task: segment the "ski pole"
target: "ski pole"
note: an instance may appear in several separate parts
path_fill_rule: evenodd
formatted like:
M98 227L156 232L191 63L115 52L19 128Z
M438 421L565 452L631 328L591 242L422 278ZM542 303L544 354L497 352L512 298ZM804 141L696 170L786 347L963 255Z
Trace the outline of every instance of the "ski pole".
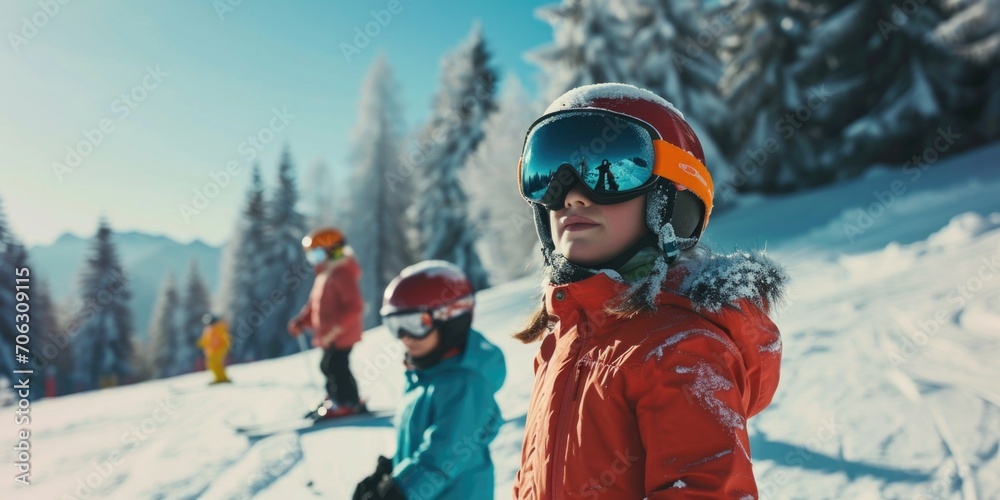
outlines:
M307 354L310 348L304 334L299 334L297 339L308 376L309 381L315 390L319 388L312 370ZM309 462L307 458L302 440L302 434L298 434L297 438L302 456L302 462L304 471L307 481L306 486L312 491L314 495L321 495L314 482L314 477L310 469ZM307 409L311 412L315 410L311 405Z
M314 390L318 390L322 392L322 390L317 382L312 370L313 370L313 366L309 364L309 356L306 354L309 352L310 348L304 335L300 334L297 338L301 353L304 365L306 370L309 383L313 388ZM316 409L310 404L306 404L308 410L312 411ZM301 403L301 396L300 398L299 397Z

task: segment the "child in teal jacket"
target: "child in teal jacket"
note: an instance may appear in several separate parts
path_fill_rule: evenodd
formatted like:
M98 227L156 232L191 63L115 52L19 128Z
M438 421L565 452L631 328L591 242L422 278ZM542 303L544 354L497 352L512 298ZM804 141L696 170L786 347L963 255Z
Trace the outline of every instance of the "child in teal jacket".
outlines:
M494 473L489 447L503 421L494 396L504 382L506 372L503 352L471 328L474 291L459 267L443 261L428 261L405 268L386 290L381 312L386 327L401 339L406 349L406 388L395 420L398 431L397 449L393 461L381 456L375 473L359 483L353 498L361 500L435 499L493 499Z

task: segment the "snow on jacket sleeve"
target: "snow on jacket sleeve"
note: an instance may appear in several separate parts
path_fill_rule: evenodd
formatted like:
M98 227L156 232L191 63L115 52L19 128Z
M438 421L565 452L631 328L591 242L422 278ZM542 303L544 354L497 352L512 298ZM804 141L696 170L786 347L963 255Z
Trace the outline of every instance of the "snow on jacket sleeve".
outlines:
M732 341L721 331L705 322L701 326L675 333L649 353L642 369L641 378L647 385L641 390L636 409L640 435L646 454L645 489L649 500L678 499L757 498L757 490L751 466L744 400L742 394L746 381L746 371L739 353Z
M412 455L403 459L394 469L393 477L408 498L435 498L466 470L470 460L476 453L482 453L480 447L486 445L495 432L497 416L483 409L494 406L492 390L482 375L464 370L435 385L432 403L435 422L423 432L422 443Z

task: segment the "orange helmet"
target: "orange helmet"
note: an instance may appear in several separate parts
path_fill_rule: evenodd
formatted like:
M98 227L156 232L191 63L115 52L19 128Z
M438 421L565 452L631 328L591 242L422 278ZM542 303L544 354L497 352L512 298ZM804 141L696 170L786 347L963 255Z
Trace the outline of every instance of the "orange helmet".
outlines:
M305 251L316 248L321 248L331 250L343 247L346 243L346 239L343 233L339 229L331 227L315 229L302 239L302 245Z
M307 259L311 264L316 265L330 258L337 258L342 255L342 250L346 243L346 239L343 233L339 229L331 227L315 229L302 239L302 243Z

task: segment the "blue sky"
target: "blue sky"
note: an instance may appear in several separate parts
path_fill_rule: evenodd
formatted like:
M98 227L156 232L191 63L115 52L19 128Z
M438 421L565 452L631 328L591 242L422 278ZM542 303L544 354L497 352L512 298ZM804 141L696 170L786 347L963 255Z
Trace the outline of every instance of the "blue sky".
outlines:
M348 168L349 134L355 122L361 81L378 53L387 55L402 92L407 129L426 118L437 83L440 58L466 38L474 20L479 20L502 78L516 75L529 90L535 89L536 68L523 60L523 53L551 41L551 28L533 16L535 7L555 2L481 2L400 0L388 18L389 0L266 2L262 0L92 2L51 0L60 9L51 16L36 2L5 2L0 9L0 33L5 34L0 59L0 201L13 232L28 244L46 244L65 232L91 236L102 214L116 231L138 230L188 241L195 237L216 245L228 238L241 205L249 173L248 135L274 136L256 152L267 184L272 182L281 148L288 144L301 178L319 158L334 168ZM376 36L347 61L340 44L354 44L358 31L374 21L372 11L385 11ZM228 164L232 173L226 186L185 219L178 205L194 206L196 190L217 179L221 184ZM221 11L216 6L238 4Z

